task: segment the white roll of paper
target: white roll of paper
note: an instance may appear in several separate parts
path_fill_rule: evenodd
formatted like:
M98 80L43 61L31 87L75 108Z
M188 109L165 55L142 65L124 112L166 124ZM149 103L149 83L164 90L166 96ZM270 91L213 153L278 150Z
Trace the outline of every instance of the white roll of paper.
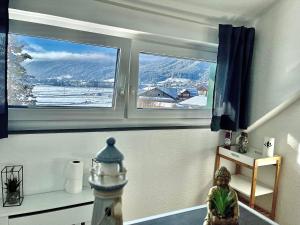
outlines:
M66 180L65 187L65 191L69 193L75 194L76 193L80 193L82 190L82 179L75 179L71 180Z
M82 191L83 177L83 162L79 161L71 161L67 164L65 174L66 181L65 179L65 191L69 193L78 193Z
M83 162L82 162L78 160L74 160L69 162L68 163L66 167L65 176L66 179L82 179L83 175Z

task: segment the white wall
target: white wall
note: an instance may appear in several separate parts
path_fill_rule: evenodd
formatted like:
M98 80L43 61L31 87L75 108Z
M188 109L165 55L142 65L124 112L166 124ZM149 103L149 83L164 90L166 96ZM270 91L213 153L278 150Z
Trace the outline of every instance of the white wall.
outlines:
M213 27L202 26L198 23L187 21L160 15L154 15L150 13L140 12L130 9L124 8L93 0L44 0L15 0L10 2L10 6L11 8L47 14L74 19L96 23L109 26L122 28L170 37L182 38L188 40L192 40L207 43L211 43L218 44L218 33L217 24Z
M300 23L298 22L300 19L300 1L296 0L283 0L285 1L280 1L276 4L260 18L255 22L256 31L256 35L253 64L253 78L251 88L251 123L255 122L255 121L288 98L293 94L300 90L300 50L299 46L300 34Z
M275 137L275 154L281 155L283 158L280 181L276 218L280 225L294 225L299 224L299 213L300 203L299 199L300 187L300 100L299 100L282 113L254 131L250 134L249 139L251 145L259 149L262 149L264 136ZM267 183L272 184L275 171L274 167L265 168L259 169L259 179ZM267 199L261 199L261 205L265 205L264 202Z
M300 26L299 22L300 16L300 1L296 0L283 0L278 2L255 22L256 32L256 36L254 54L251 93L251 122L254 122L280 104L286 101L291 96L300 90L300 50L299 46L300 34ZM274 118L249 134L250 145L262 150L263 138L267 136L275 137L276 140L275 153L283 156L283 161L276 216L280 225L292 225L299 224L298 220L300 203L299 199L300 187L300 155L299 151L300 131L300 102L298 101ZM259 170L259 179L268 184L273 185L274 170L273 166ZM270 198L264 197L258 199L258 204L265 206L269 206ZM288 142L288 138L294 142L291 147Z
M64 168L69 159L82 159L85 163L85 184L87 185L88 170L92 159L99 150L104 147L106 138L112 136L117 140L116 146L122 151L125 157L125 165L128 170L128 176L129 182L125 189L124 199L124 219L129 220L196 205L204 202L209 189L212 184L213 169L215 150L218 143L218 133L213 133L206 129L184 129L180 130L123 131L113 132L70 133L58 134L40 134L10 135L8 139L0 140L0 164L17 163L24 165L24 185L25 194L31 194L64 189Z

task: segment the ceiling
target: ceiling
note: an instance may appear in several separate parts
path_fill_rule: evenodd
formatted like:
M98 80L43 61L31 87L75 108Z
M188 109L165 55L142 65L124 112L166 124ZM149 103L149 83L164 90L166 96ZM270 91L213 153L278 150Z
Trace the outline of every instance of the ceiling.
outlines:
M18 18L17 20L24 20L24 14L26 14L29 21L33 20L33 15L27 15L29 13L36 13L35 18L38 23L44 23L49 24L49 20L60 26L65 23L70 23L68 27L78 26L83 29L78 23L84 22L93 23L85 26L92 27L96 24L102 27L100 33L111 34L118 36L118 32L133 35L144 35L153 34L161 37L176 38L212 44L218 43L218 24L230 23L237 26L241 25L252 26L252 21L256 19L277 2L285 0L50 0L14 0L10 2L10 8L16 10L15 14ZM71 22L65 18L75 20ZM9 16L14 16L11 11Z
M221 21L226 22L241 22L243 23L251 21L255 19L276 2L281 0L95 0L97 1L118 6L121 7L133 9L140 11L174 17L197 22L208 22L213 24Z
M125 11L129 12L128 16L133 16L130 12L136 11L142 17L141 13L164 16L182 20L215 26L220 23L231 23L237 25L243 25L254 20L271 7L274 3L285 0L50 0L15 0L10 2L10 7L12 8L30 11L43 13L71 18L83 18L87 21L94 21L95 17L108 14L108 9L112 9L117 12L118 8L122 8L122 16L126 15Z

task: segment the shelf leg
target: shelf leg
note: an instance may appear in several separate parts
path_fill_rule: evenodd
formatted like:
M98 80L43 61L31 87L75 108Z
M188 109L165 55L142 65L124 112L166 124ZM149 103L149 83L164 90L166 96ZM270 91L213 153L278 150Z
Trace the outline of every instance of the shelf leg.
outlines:
M275 215L277 202L278 190L279 183L279 179L281 163L281 157L278 157L276 165L275 179L274 186L273 197L272 201L272 205L271 216L270 214L271 219L275 219Z
M255 161L254 164L252 173L252 177L251 192L249 202L249 206L252 208L254 208L255 204L255 193L256 189L257 175L258 166L257 165Z
M217 148L216 156L215 159L215 163L213 177L213 185L217 185L215 183L215 174L218 169L219 169L220 165L220 160L219 149Z

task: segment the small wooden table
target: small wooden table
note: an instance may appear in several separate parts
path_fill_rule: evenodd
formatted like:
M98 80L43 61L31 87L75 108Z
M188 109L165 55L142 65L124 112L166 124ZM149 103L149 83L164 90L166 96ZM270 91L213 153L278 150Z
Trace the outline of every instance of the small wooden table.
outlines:
M224 146L218 146L217 149L215 161L215 165L214 174L220 166L220 159L223 158L230 161L235 163L236 166L234 175L232 175L230 186L236 190L237 192L249 197L249 206L254 209L255 205L255 198L262 195L271 194L273 195L272 202L272 207L271 211L263 210L271 219L275 218L276 205L277 199L279 181L280 169L282 160L281 156L265 157L260 154L254 148L249 148L248 152L244 154L237 152L237 146L233 145L228 149L224 148ZM272 188L265 185L257 181L258 166L259 167L269 165L276 165L276 170L274 184ZM250 178L241 174L241 168L242 166L252 170L252 175Z

